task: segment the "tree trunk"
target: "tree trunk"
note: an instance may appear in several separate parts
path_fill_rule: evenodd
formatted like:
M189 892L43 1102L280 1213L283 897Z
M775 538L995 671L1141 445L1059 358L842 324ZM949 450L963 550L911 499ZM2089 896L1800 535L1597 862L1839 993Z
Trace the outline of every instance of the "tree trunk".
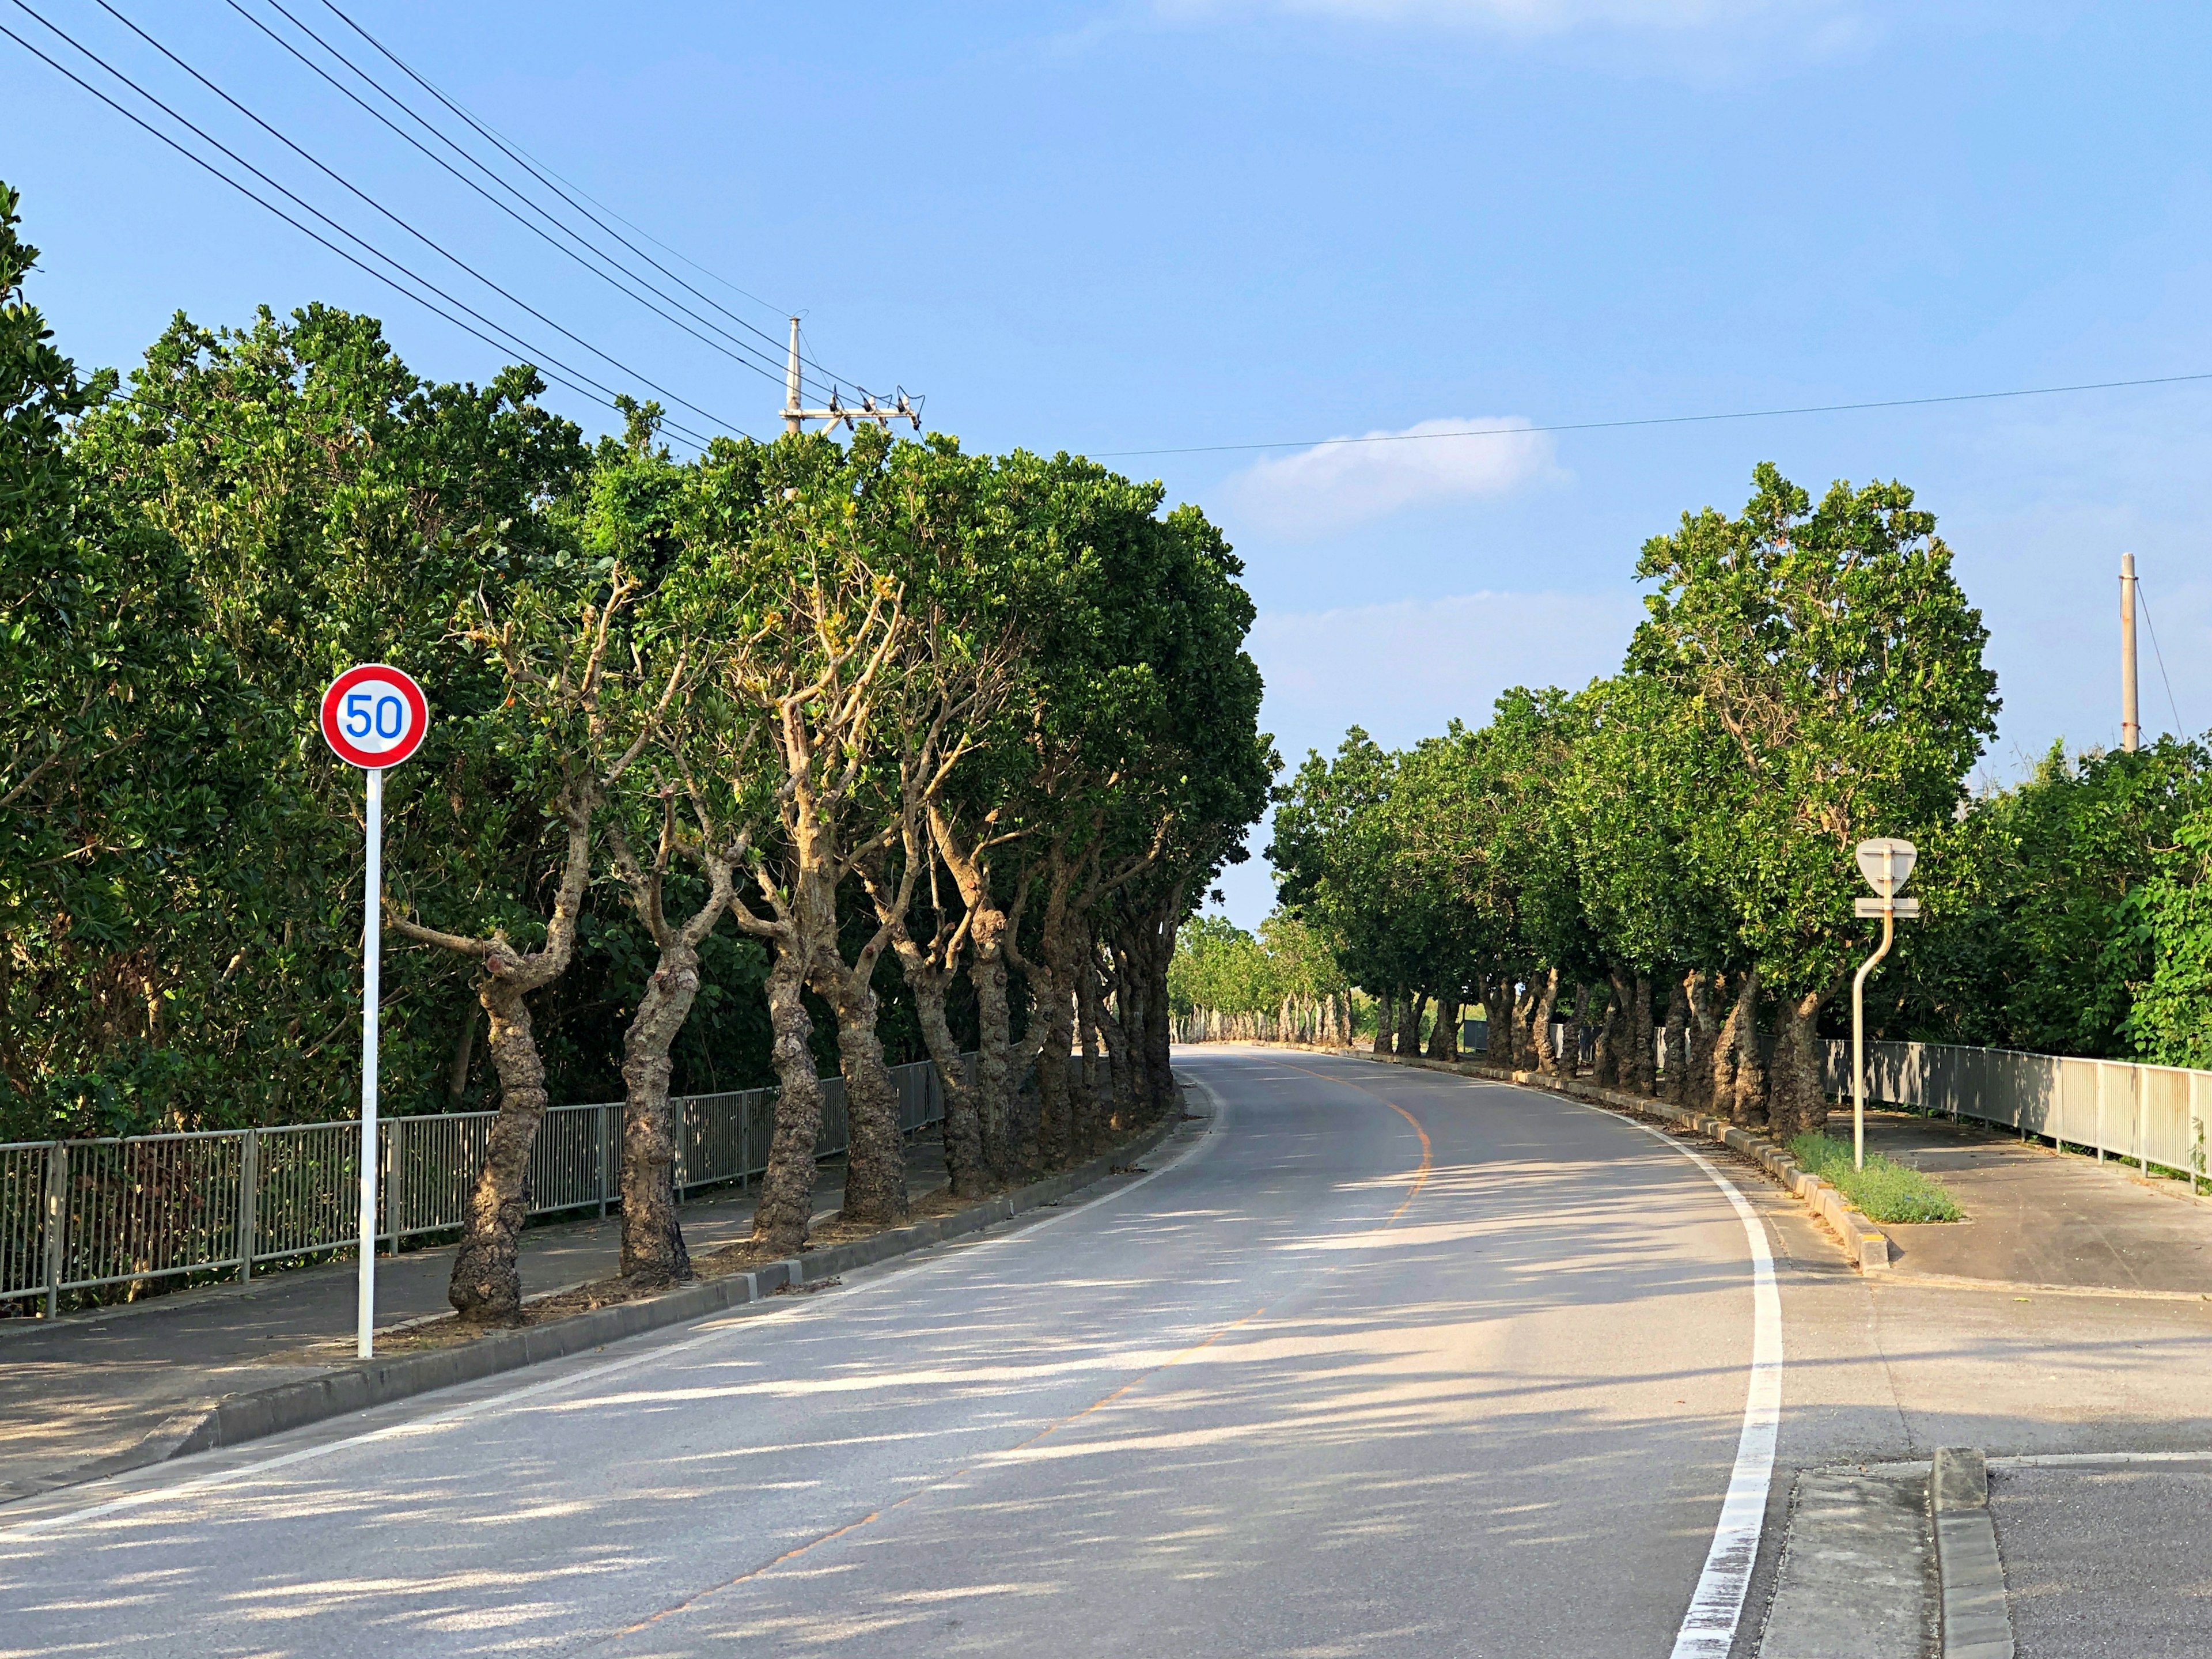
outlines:
M1534 1032L1537 1013L1542 1000L1540 988L1533 977L1520 986L1513 1001L1510 1030L1512 1058L1510 1063L1516 1070L1535 1070L1538 1060Z
M590 833L599 799L592 788L573 787L562 799L568 843L562 878L542 947L518 954L501 933L486 939L446 934L394 915L392 924L405 936L476 956L484 963L477 995L487 1016L489 1048L501 1087L499 1109L487 1138L485 1158L471 1196L448 1287L448 1300L465 1322L512 1325L522 1317L517 1242L530 1206L528 1172L532 1145L548 1102L544 1067L536 1041L526 996L556 980L568 967L590 868Z
M924 962L909 960L903 947L899 955L915 1003L918 1023L936 1073L944 1103L942 1139L950 1191L956 1199L970 1201L984 1195L989 1183L984 1156L982 1131L975 1091L969 1087L956 1042L950 1029L945 1006L950 975Z
M1164 922L1145 929L1146 961L1142 974L1146 1086L1150 1092L1148 1113L1159 1117L1173 1116L1182 1110L1182 1097L1175 1083L1170 1065L1169 995L1167 968L1173 951L1174 927ZM1163 915L1175 915L1181 904L1179 887L1172 905L1164 907Z
M1651 988L1649 975L1638 973L1633 980L1633 997L1629 1012L1630 1041L1635 1064L1628 1085L1635 1093L1649 1098L1656 1093L1655 1031L1651 1011Z
M823 941L811 980L816 992L830 1002L837 1023L841 1073L845 1083L848 1142L842 1223L863 1226L890 1226L904 1220L909 1209L896 1085L890 1075L877 1030L878 1004L866 970L849 966L836 955L834 942Z
M1679 1106L1687 1104L1686 1084L1688 1067L1687 1042L1689 1006L1686 987L1689 976L1669 975L1669 997L1664 1023L1664 1060L1659 1085L1662 1099Z
M1098 1030L1101 1002L1096 964L1096 945L1086 929L1079 938L1075 963L1075 1040L1081 1051L1079 1085L1076 1093L1073 1137L1077 1155L1088 1157L1104 1145L1108 1113L1102 1076Z
M1420 1028L1423 1012L1428 1001L1426 991L1417 991L1408 994L1400 1012L1400 1023L1395 1051L1400 1057L1416 1057L1420 1053Z
M1030 1018L1042 1030L1035 1060L1038 1101L1035 1146L1024 1146L1025 1162L1032 1156L1041 1168L1056 1168L1069 1159L1073 1115L1069 1093L1069 1060L1073 1048L1072 990L1048 967L1028 976L1034 998Z
M1555 968L1547 970L1533 1021L1533 1036L1538 1069L1548 1076L1559 1077L1562 1072L1562 1057L1552 1027L1559 995L1559 971Z
M1816 1043L1816 1017L1828 994L1818 991L1801 997L1782 999L1778 1012L1773 1091L1776 1109L1771 1115L1777 1133L1784 1136L1825 1131L1828 1115L1828 1103Z
M775 1103L769 1162L763 1180L750 1241L777 1255L795 1255L805 1247L813 1208L817 1147L821 1130L824 1097L811 1047L812 1022L803 1004L804 960L778 948L765 987L773 1035L772 1059L781 1085Z
M690 1279L692 1270L677 1213L674 1177L678 1136L669 1099L672 1044L689 1015L700 984L698 951L679 934L663 943L659 963L625 1035L623 1069L625 1088L621 1176L623 1206L620 1272L625 1277L652 1285Z
M448 1299L464 1321L478 1324L511 1324L520 1320L520 1290L516 1244L531 1202L527 1178L531 1151L548 1101L544 1072L524 991L495 976L484 983L479 996L489 1019L489 1048L501 1084L501 1103L488 1136L484 1162L471 1195L462 1240L449 1282Z
M1371 1052L1376 1055L1388 1055L1392 1052L1398 1021L1399 1000L1402 994L1400 988L1393 988L1386 999L1376 999L1376 1028Z
M1010 1181L1015 1175L1015 1152L1012 1133L1012 1101L1016 1080L1012 1073L1011 1015L1007 994L1007 969L1000 944L1006 921L1002 911L976 910L970 931L972 947L968 975L977 1001L979 1037L975 1104L984 1163L994 1182Z
M1458 1059L1457 1040L1459 1001L1455 996L1440 994L1437 1000L1436 1021L1428 1045L1428 1057L1437 1060L1449 1062Z
M1683 1103L1696 1113L1713 1112L1718 1070L1716 1058L1718 1027L1717 1006L1725 985L1724 976L1697 969L1686 976L1684 983L1689 1006L1685 1064ZM1733 1088L1733 1066L1729 1073L1729 1087Z
M1720 1069L1716 1066L1716 1109L1725 1109L1737 1127L1756 1127L1765 1117L1766 1086L1765 1067L1759 1049L1757 1017L1759 977L1755 969L1742 975L1736 1000L1722 1034L1719 1048L1730 1056L1730 1088L1724 1094L1720 1088Z
M1106 1127L1115 1137L1127 1133L1138 1122L1138 1092L1129 1036L1116 1010L1127 999L1126 984L1116 967L1112 1002L1103 997L1098 1001L1097 1028L1103 1054L1110 1114Z
M1597 1039L1599 1052L1594 1067L1595 1080L1601 1086L1611 1088L1620 1086L1624 1047L1621 1023L1625 1002L1622 977L1619 969L1607 965L1608 995Z

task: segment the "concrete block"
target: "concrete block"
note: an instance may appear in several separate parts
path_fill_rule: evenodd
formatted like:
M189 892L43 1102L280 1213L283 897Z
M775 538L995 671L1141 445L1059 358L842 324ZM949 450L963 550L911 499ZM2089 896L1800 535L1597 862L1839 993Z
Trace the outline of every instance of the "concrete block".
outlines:
M1990 1498L1985 1454L1977 1448L1942 1447L1935 1451L1931 1500L1937 1513L1987 1509Z

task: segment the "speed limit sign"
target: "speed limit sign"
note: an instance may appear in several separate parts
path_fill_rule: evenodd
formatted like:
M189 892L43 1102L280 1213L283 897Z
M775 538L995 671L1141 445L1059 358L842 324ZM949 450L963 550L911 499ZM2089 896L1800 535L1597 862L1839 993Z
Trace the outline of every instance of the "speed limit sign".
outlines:
M404 762L418 749L426 733L428 714L425 695L412 676L386 665L369 664L351 668L333 681L322 697L319 723L326 744L341 760L364 771L366 783L362 1115L358 1159L360 1220L356 1352L364 1359L374 1355L374 1255L378 1230L378 1030L380 1000L381 842L384 770Z
M421 744L428 725L428 703L420 685L406 672L381 664L357 665L338 677L323 695L319 726L327 744L342 761L365 770L376 771L405 762Z

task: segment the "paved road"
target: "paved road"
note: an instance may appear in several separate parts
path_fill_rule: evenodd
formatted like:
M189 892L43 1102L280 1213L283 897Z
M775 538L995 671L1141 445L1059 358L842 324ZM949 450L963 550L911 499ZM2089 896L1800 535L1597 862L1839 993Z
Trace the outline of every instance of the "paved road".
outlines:
M0 1501L80 1478L86 1466L126 1453L172 1423L177 1413L205 1407L227 1395L303 1379L353 1364L357 1277L354 1261L345 1260L47 1320L0 1322ZM532 1226L522 1234L520 1269L526 1297L612 1275L619 1271L620 1218ZM380 1327L447 1313L453 1246L379 1259L376 1310ZM690 1249L696 1257L749 1237L758 1188L714 1193L678 1211ZM909 1188L919 1196L944 1186L941 1145L920 1137L908 1145ZM842 1201L842 1159L823 1164L815 1192L818 1214L827 1215Z
M727 1317L532 1373L14 1507L0 1521L0 1647L10 1655L714 1654L1667 1655L1712 1546L1742 1437L1754 1344L1753 1246L1729 1196L1680 1150L1627 1121L1534 1093L1338 1060L1229 1051L1183 1057L1220 1104L1140 1178L1028 1224L746 1317Z

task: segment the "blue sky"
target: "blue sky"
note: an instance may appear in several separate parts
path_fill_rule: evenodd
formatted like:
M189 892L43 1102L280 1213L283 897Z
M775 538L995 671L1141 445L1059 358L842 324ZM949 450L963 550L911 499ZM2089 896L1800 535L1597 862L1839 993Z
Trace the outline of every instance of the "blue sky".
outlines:
M2179 715L2147 648L2142 706L2151 728L2212 726L2212 574L2200 502L2212 446L2212 384L1766 420L1258 453L1209 447L1474 423L1547 426L2212 372L2211 13L2176 6L1851 3L1851 0L1239 0L880 8L361 3L349 14L491 128L757 301L676 267L769 334L798 309L814 357L838 374L927 392L931 423L977 447L1085 449L1207 507L1247 559L1272 728L1291 761L1358 721L1389 743L1407 743L1522 681L1577 684L1613 667L1637 615L1636 548L1689 507L1740 506L1761 459L1817 491L1832 478L1900 477L1935 511L1990 626L2006 713L1987 775L2002 780L2051 743L2117 740L2117 556L2136 551ZM179 307L210 324L319 299L376 313L418 373L480 380L506 359L278 224L0 39L0 165L46 257L33 295L81 363L131 363ZM435 240L576 332L732 424L769 432L781 386L712 352L565 262L317 82L226 3L175 9L114 0L117 9ZM90 0L32 0L32 7L339 218L496 314L515 316L217 105ZM1255 922L1270 891L1257 860L1231 875L1231 914ZM301 21L368 59L321 0L283 0ZM0 23L75 64L13 1ZM560 392L552 400L596 429L605 412ZM281 30L269 0L237 3Z

